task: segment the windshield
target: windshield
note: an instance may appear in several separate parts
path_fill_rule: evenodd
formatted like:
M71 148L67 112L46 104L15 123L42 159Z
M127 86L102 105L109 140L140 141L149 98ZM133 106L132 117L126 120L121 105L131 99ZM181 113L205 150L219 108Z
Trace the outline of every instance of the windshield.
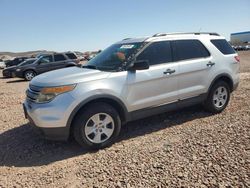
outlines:
M34 63L35 59L31 60L27 60L19 64L19 66L22 66Z
M142 45L142 42L137 42L137 43L117 44L115 44L109 47L100 53L95 57L89 61L82 67L87 68L92 68L100 70L109 71L121 71L129 60L129 58L132 54L136 53L138 48Z

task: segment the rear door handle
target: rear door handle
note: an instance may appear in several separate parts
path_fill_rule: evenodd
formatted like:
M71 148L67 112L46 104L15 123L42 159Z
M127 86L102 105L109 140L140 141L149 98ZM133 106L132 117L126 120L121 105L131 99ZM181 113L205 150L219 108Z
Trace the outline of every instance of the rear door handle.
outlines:
M215 65L215 63L210 61L207 63L208 68L209 67L211 67Z
M175 73L175 70L171 69L167 69L164 73L163 71L164 74L169 75Z

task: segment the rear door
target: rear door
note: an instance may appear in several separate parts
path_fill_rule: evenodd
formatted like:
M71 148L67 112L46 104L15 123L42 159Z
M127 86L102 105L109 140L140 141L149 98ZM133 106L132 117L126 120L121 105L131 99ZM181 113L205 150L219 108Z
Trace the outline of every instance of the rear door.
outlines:
M64 55L62 54L55 54L54 57L54 63L53 61L54 66L53 64L54 69L58 69L66 67L67 65L68 58Z
M214 65L215 65L209 52L206 48L199 40L193 39L186 40L179 40L173 41L173 48L174 58L179 65L179 95L180 99L185 99L197 96L201 94L206 92L206 80L208 77L210 71L213 71Z
M173 62L172 51L171 45L170 41L161 41L159 42L154 42L138 55L137 60L148 60L150 65L149 69L133 72L129 71L127 83L128 83L128 90L127 99L129 102L131 111L137 110L139 109L150 108L163 105L164 104L175 102L178 100L178 77L179 69L178 64Z

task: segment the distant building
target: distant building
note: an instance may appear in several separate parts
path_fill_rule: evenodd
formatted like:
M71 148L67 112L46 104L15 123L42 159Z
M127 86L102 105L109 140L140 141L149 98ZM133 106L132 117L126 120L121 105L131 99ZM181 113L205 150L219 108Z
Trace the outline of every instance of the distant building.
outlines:
M247 32L243 32L233 33L231 34L230 39L231 44L239 44L246 43L250 43L250 31L245 31Z

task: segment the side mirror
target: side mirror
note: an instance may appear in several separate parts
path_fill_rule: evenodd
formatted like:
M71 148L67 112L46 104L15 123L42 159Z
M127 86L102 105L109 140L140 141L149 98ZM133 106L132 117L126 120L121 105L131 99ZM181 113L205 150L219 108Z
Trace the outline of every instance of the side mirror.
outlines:
M144 70L149 69L149 65L148 60L140 60L136 61L133 63L132 62L131 66L127 69L131 71L140 70Z

